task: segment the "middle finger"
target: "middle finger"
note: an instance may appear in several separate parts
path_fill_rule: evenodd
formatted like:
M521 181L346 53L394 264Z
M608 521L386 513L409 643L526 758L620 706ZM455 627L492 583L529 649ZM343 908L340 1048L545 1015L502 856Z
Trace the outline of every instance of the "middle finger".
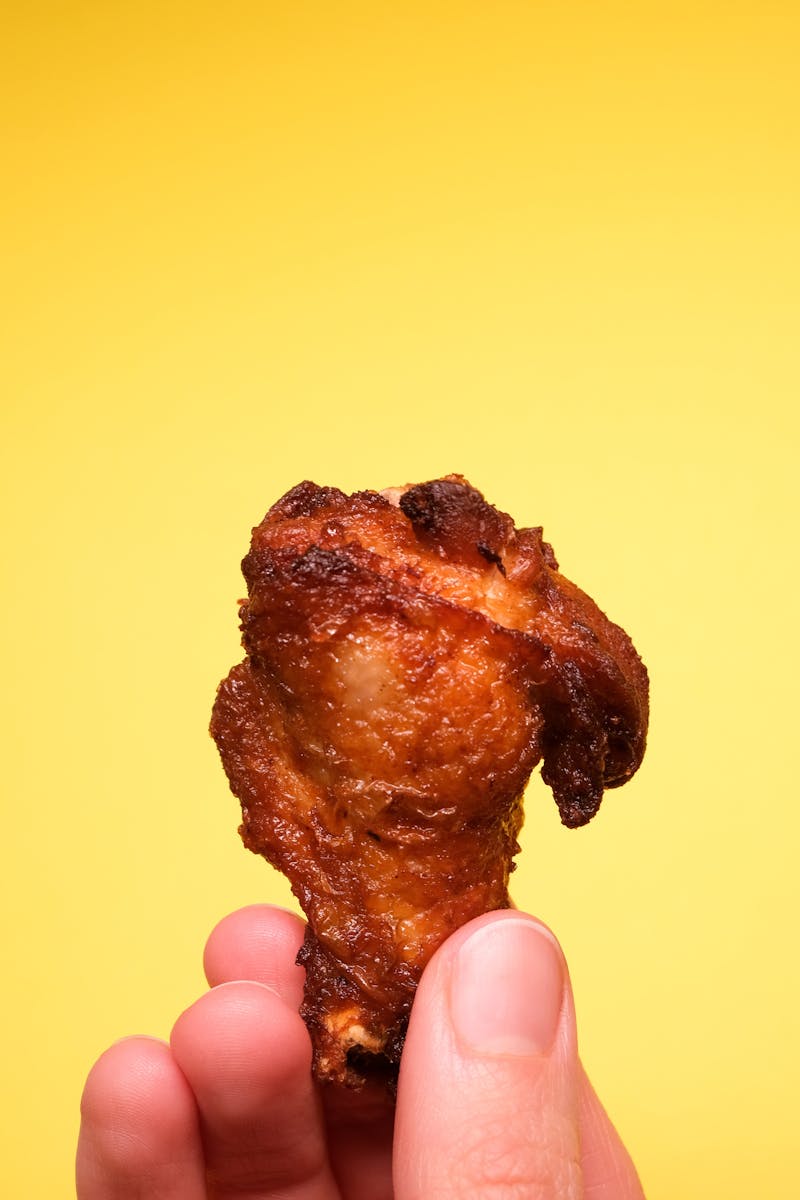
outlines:
M209 1193L213 1200L268 1200L279 1197L284 1200L341 1200L328 1159L321 1106L310 1076L311 1045L303 1021L268 987L251 981L222 984L204 995L176 1021L171 1040L172 1053L193 1090L199 1110Z

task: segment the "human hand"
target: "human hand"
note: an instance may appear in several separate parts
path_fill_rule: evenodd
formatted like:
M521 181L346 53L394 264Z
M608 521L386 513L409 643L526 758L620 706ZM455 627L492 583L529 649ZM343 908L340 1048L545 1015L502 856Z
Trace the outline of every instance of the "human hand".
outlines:
M151 1038L128 1038L112 1046L93 1067L84 1090L77 1168L78 1200L314 1200L625 1200L644 1200L635 1170L578 1060L572 995L563 956L550 932L532 918L511 910L485 915L458 930L434 956L418 987L402 1061L395 1111L381 1088L352 1092L312 1084L310 1042L298 1010L304 974L294 961L303 936L303 922L284 910L256 905L227 916L209 936L204 964L211 989L177 1019L169 1045Z

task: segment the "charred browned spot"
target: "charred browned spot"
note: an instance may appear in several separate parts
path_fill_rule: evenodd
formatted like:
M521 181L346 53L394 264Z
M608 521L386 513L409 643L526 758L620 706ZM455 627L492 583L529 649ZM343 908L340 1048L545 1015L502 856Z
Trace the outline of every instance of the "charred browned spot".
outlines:
M502 563L500 551L513 529L512 520L486 502L481 494L459 477L451 477L409 488L400 498L398 505L412 523L418 538L425 544L435 547L442 555L456 557L462 561L479 563L481 558L494 563Z
M345 499L345 494L335 488L321 487L310 481L304 481L287 492L273 507L268 515L273 518L277 516L284 519L292 519L308 517L339 499Z
M485 542L478 542L476 548L481 556L488 561L495 564L498 568L503 576L506 576L506 570L500 554L492 550Z

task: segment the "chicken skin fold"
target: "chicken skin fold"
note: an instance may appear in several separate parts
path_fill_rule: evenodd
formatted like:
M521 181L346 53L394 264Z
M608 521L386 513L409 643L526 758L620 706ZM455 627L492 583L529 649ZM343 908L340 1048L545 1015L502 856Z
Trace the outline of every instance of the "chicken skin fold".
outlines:
M240 608L245 658L219 686L211 726L231 788L242 804L242 841L286 875L309 921L300 960L307 971L303 1015L311 1035L316 1078L358 1087L373 1074L396 1075L411 1003L423 968L450 932L479 914L508 906L508 882L522 819L522 793L538 762L566 826L581 826L596 813L605 789L619 786L635 773L644 752L648 714L648 675L626 632L609 621L591 599L562 576L539 527L519 530L460 475L418 485L350 495L306 481L285 494L255 529L243 567L249 595Z

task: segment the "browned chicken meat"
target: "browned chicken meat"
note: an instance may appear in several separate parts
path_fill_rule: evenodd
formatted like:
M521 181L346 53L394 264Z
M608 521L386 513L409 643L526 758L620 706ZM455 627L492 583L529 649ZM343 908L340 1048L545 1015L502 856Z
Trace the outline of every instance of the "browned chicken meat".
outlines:
M309 922L300 960L307 970L303 1015L312 1036L316 1077L357 1086L374 1071L396 1072L415 987L432 953L461 923L509 904L507 887L522 819L521 798L529 775L540 760L566 826L580 826L595 814L605 789L621 785L636 771L644 752L648 712L647 673L625 632L608 620L591 599L561 575L540 528L519 529L459 475L414 486L351 495L306 481L281 498L255 530L243 568L249 596L240 609L246 657L219 687L211 728L233 791L242 803L244 843L286 874Z

